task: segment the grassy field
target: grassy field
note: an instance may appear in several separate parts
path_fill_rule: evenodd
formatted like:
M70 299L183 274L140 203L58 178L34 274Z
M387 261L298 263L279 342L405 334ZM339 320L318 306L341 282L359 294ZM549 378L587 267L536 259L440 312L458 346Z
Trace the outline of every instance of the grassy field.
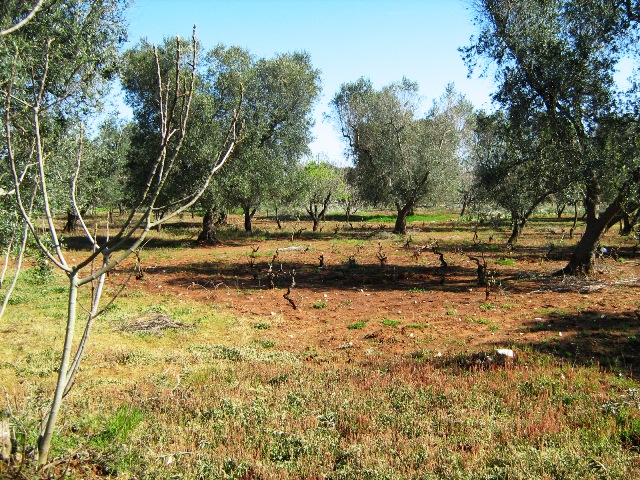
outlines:
M505 278L490 298L474 297L473 268L462 260L480 248L470 240L479 226L456 221L454 215L434 214L413 218L412 242L421 243L437 238L453 269L442 288L436 280L437 258L413 259L401 248L408 238L392 236L385 214L354 220L365 224L357 234L330 221L319 233L306 232L298 242L310 247L308 273L298 263L300 290L314 273L322 285L301 299L297 318L282 297L285 288L278 284L275 304L264 285L252 284L246 269L251 245L260 244L256 260L264 263L290 240L265 222L251 238L231 226L219 233L225 245L205 248L192 242L198 224L165 229L145 252L146 279L130 287L97 322L76 384L65 401L53 447L54 462L47 474L64 478L233 479L640 479L640 395L636 369L640 362L640 329L636 326L638 260L632 248L636 241L610 235L625 257L623 262L603 264L601 276L590 281L607 286L593 293L575 292L575 298L550 288L541 301L529 294L551 284L545 275L553 266L542 261L551 229L562 229L564 224L545 217L533 222L515 252L506 254L500 242L509 230L481 227L482 250ZM0 326L0 381L17 442L17 462L10 466L0 461L0 477L37 478L32 462L40 418L50 402L64 329L66 298L65 278L33 267L26 270ZM359 294L401 299L388 315L358 302ZM494 353L496 345L514 349L517 358L503 360ZM124 269L109 277L111 293L126 276ZM322 270L315 265L321 251L335 265ZM384 250L389 257L387 265L376 265L374 254ZM367 279L353 294L342 285L356 280ZM250 310L243 305L262 301L263 310ZM347 259L357 255L357 269L349 269ZM591 329L586 322L611 320ZM181 285L170 275L187 275ZM623 301L619 312L612 312L615 301ZM211 284L204 283L203 264Z

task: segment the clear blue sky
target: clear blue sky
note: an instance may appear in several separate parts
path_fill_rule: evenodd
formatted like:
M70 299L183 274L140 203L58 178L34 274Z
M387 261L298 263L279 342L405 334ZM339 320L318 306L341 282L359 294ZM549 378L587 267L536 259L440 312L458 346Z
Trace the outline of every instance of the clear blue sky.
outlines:
M443 93L447 83L451 82L478 108L490 108L489 97L493 87L490 79L479 78L477 73L467 79L467 70L457 49L469 43L470 36L476 33L471 21L472 14L464 0L135 0L128 13L130 46L144 36L156 44L173 35L190 36L193 25L197 24L197 36L207 50L220 43L241 46L260 57L271 57L277 53L303 50L309 53L314 67L321 70L323 91L314 113L316 124L313 132L316 139L311 146L315 153L325 152L335 163L343 163L343 145L334 126L323 119L323 113L329 111L328 103L342 83L355 80L362 76L369 78L377 88L406 77L419 84L425 112L432 101Z

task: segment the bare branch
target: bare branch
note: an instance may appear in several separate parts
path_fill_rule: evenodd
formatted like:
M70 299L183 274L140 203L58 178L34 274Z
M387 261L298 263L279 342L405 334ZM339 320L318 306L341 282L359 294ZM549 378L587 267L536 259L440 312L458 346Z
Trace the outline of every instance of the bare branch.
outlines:
M8 158L15 190L17 207L21 215L42 251L55 265L65 271L69 271L67 265L54 256L47 248L42 241L34 224L31 219L31 209L25 208L22 198L20 186L30 165L28 163L23 172L19 176L13 146L10 111L13 97L12 92L18 53L17 50L12 63L8 89L6 95L5 122L5 130L7 154ZM30 156L37 152L37 165L43 167L44 159L39 136L39 129L37 108L33 108L35 122L36 138ZM37 189L37 183L34 189Z
M87 227L80 209L77 203L76 195L77 189L77 181L79 177L82 157L83 141L83 128L81 128L78 143L78 151L76 159L76 167L72 181L71 190L71 195L72 207L77 217L86 236L89 240L95 249L96 244L96 238L92 236Z
M27 15L27 16L17 23L7 29L0 31L0 36L8 35L16 31L21 28L32 19L42 6L45 0L38 0L36 4L33 8Z
M68 394L74 383L79 364L83 356L93 322L97 318L105 312L116 300L122 293L130 281L133 275L133 269L127 278L119 288L117 292L113 295L102 309L98 310L100 299L102 295L106 275L103 275L99 278L98 285L92 298L92 303L90 312L89 312L83 335L78 346L73 360L67 375L67 383L64 390L63 397ZM107 258L105 256L105 264Z
M23 257L25 252L29 229L28 225L25 223L22 230L22 237L17 257L15 269L14 274L12 280L7 289L4 296L2 304L0 307L0 318L2 317L5 311L18 279L21 270ZM7 251L7 256L9 253Z
M70 271L62 250L60 242L58 238L53 215L51 211L44 166L45 164L45 157L43 149L43 142L40 133L39 115L37 107L33 111L34 130L36 138L36 149L39 180L42 192L43 204L45 219L48 225L48 230L52 240L54 249L56 253L57 259L52 258L60 268L66 271ZM46 251L42 246L41 248Z

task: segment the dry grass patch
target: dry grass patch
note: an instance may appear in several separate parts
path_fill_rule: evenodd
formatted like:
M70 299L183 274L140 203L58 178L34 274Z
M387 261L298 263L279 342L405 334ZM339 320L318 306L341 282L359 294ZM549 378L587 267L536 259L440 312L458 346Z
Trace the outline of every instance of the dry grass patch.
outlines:
M168 330L186 329L190 327L183 323L175 320L170 316L165 314L157 314L145 315L126 322L121 325L119 329L125 332L141 334L159 335Z
M145 279L134 282L96 324L78 380L63 408L60 430L54 439L55 475L71 478L370 479L640 479L640 406L634 368L639 364L636 288L631 280L640 276L636 256L623 263L602 263L609 270L587 281L552 279L545 275L561 263L544 258L544 246L554 234L547 229L528 231L506 263L504 247L495 243L508 233L479 228L486 259L500 274L488 300L476 284L475 264L467 256L481 254L471 240L474 225L454 222L413 225L412 243L426 245L437 239L449 265L442 285L438 257L423 254L416 263L405 239L385 232L370 223L323 232L300 240L309 250L283 250L291 244L287 234L268 229L264 220L253 238L222 230L225 245L205 249L175 238L176 230L166 229L159 238L169 247L153 250L151 242L144 252ZM60 309L64 302L64 278L55 278L44 284L31 280L22 285L17 302L0 327L10 342L0 343L0 376L18 445L35 445L41 411L47 408L62 338ZM272 289L257 281L277 248L285 271L296 268L296 311L282 297L291 280ZM514 361L496 361L495 348L511 348L518 354ZM262 246L253 268L247 263L247 253L256 243ZM383 265L375 258L381 243L388 261ZM0 463L0 477L16 472ZM323 252L325 267L318 268L318 252ZM348 266L349 257L357 258L356 266ZM28 461L32 453L18 447Z

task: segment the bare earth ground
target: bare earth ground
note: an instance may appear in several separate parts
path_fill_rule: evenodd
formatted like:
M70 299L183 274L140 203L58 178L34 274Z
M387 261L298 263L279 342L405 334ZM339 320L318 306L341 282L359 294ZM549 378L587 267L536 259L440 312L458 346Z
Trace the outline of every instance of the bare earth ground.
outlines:
M596 274L587 279L555 277L549 275L564 266L579 233L569 240L567 224L548 218L532 223L512 252L503 247L509 232L478 228L478 239L473 240L475 226L451 221L444 223L412 223L406 237L391 235L392 224L326 222L321 233L313 234L308 230L292 241L291 234L300 224L277 233L271 221L256 221L254 237L226 239L218 246L170 250L170 254L154 261L151 253L144 261L145 277L129 287L202 302L202 309L215 305L253 323L258 341L274 341L280 349L304 355L308 360L329 361L348 361L364 356L392 356L408 354L436 356L516 347L550 352L577 363L596 363L632 371L637 365L637 349L640 345L639 310L640 263L634 238L623 238L612 230L605 239L607 246L617 246L619 261L607 256L599 260ZM478 286L476 263L469 258L484 254L488 269L494 272L495 283L488 290ZM436 240L448 266L442 268L439 257L429 247L417 255L418 247L435 245ZM294 270L295 285L290 295L296 309L285 297ZM269 262L273 262L273 288L269 288ZM381 265L380 256L386 256L385 265Z
M377 473L369 478L422 478L419 472L432 472L427 478L639 478L640 415L636 398L640 353L640 260L637 239L611 231L602 242L611 254L599 259L591 278L555 277L550 275L565 265L582 227L569 239L570 219L540 218L532 220L514 250L504 248L509 233L507 225L479 225L455 220L411 223L406 236L392 235L392 223L326 221L321 232L310 232L311 223L291 221L278 231L272 219L256 218L252 235L243 233L241 217L231 216L229 226L220 229L221 246L198 245L198 218L172 223L151 238L141 253L144 278L131 280L118 301L95 326L78 384L67 399L53 466L56 473L71 472L70 478L197 478L273 478L364 478L361 469ZM26 270L23 290L16 291L14 314L0 330L12 340L1 345L0 379L8 401L13 402L16 428L35 433L58 367L66 289L63 283L34 281L37 268ZM110 293L116 292L131 272L132 258L108 279ZM489 290L478 285L475 257L494 274ZM493 353L496 348L512 348L518 357L514 363L499 362ZM72 253L88 247L78 236L63 239ZM265 356L255 361L237 361L253 351Z

